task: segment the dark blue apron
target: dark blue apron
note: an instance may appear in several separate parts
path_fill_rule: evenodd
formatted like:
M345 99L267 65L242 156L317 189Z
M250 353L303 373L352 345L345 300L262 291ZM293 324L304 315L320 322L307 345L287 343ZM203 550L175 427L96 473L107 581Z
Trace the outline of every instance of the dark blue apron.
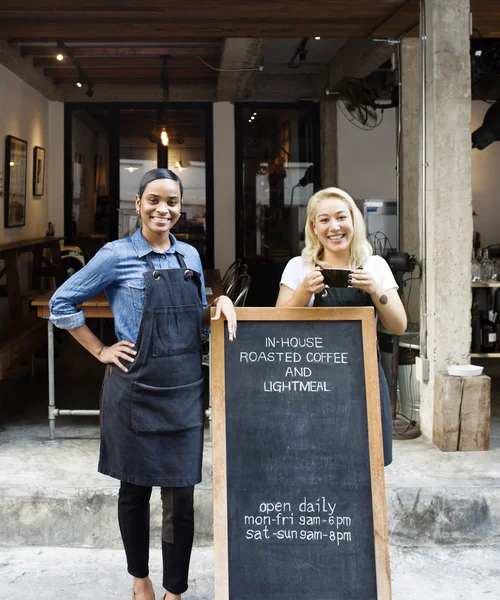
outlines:
M187 268L182 257L176 253L181 268L155 270L149 254L146 259L151 270L144 273L145 285L144 310L136 343L137 354L134 363L122 362L129 370L126 374L115 365L108 365L103 385L101 403L101 440L99 472L129 483L146 486L178 487L193 486L201 481L203 438L203 379L201 361L202 300L200 274Z
M315 295L314 307L351 307L374 306L373 302L368 294L362 290L354 288L331 288L327 287L323 292ZM384 465L387 466L392 462L392 414L388 387L385 375L381 365L380 360L378 360L378 367L382 426L384 457Z

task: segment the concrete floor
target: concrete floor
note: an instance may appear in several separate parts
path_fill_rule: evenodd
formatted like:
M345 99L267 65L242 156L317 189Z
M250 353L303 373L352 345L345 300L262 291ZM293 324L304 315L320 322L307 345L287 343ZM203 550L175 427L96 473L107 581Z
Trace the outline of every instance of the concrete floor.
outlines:
M116 481L96 472L99 431L97 419L86 417L62 417L57 420L56 435L64 442L58 446L47 446L42 443L48 437L46 363L42 358L37 361L37 375L9 386L8 382L0 382L0 396L5 416L0 423L6 430L0 434L0 570L3 596L13 600L71 598L75 600L97 598L112 599L130 597L130 579L125 570L124 556L116 523ZM500 368L495 361L484 361L485 372L492 377L492 411L491 446L488 452L444 453L421 438L394 442L394 463L385 470L393 589L393 600L472 600L500 598L500 414ZM103 367L65 339L58 347L56 382L57 405L61 408L96 408ZM204 481L196 490L197 530L191 573L192 583L186 599L209 600L213 598L213 557L211 523L211 445L205 444ZM159 547L159 499L154 499L152 509L152 547ZM152 549L151 572L155 585L159 586L161 557L158 550ZM156 598L163 597L160 586Z
M11 600L116 600L130 599L131 589L131 577L125 572L123 551L74 548L29 548L0 548L0 575L2 579L2 596ZM391 547L392 600L497 600L500 596L500 546L492 547L459 547L405 548ZM187 600L213 600L213 548L195 547L192 556L190 589L182 596ZM150 561L152 578L158 600L162 597L164 591L161 586L161 557L159 551L152 551ZM306 600L333 600L330 598L315 598Z

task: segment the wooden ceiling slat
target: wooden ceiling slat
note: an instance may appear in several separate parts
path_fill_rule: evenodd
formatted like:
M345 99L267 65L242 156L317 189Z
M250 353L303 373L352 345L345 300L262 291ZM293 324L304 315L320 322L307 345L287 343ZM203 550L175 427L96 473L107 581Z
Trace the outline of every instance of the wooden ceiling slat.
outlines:
M95 7L83 6L76 8L72 1L70 5L54 9L53 2L50 9L44 9L41 4L26 7L26 0L23 0L22 9L19 5L7 6L5 0L3 0L0 11L3 18L11 20L24 20L28 18L42 19L54 22L67 20L74 22L81 20L147 20L152 21L169 19L186 22L192 19L206 18L215 21L214 15L227 20L228 13L234 19L280 19L285 15L298 19L306 19L310 18L325 19L336 17L364 15L366 19L379 20L394 11L405 0L358 0L354 2L346 0L336 2L325 0L316 0L306 3L302 1L275 0L271 2L262 0L249 2L241 0L234 1L230 0L202 3L197 0L185 0L181 3L176 0L162 2L158 7L146 2L137 2L126 7L122 2L116 8L105 1ZM174 5L169 9L169 3Z
M87 57L79 58L78 61L81 67L88 69L96 67L161 67L163 62L161 57L107 57ZM201 66L203 63L194 57L173 57L168 62L168 69L188 66ZM33 64L36 67L54 68L63 68L68 66L69 60L58 61L53 57L51 58L33 58ZM218 62L213 66L217 66Z
M86 70L86 75L92 79L96 77L121 77L125 76L138 77L157 76L159 83L161 74L161 68L134 67L114 68L95 68ZM198 76L204 76L213 72L205 67L196 66L194 67L180 67L176 69L169 70L169 77L175 77L178 75L185 76L189 75ZM60 78L77 76L78 72L76 67L69 67L65 68L45 68L43 73L47 76Z
M180 37L173 40L163 40L162 46L169 47L178 47L201 46L206 47L210 46L215 47L222 47L224 44L224 38L204 38L194 37L189 39ZM130 43L108 37L105 42L96 42L78 38L71 34L71 37L64 38L65 44L70 47L75 46L98 47L104 44L107 46L129 46ZM38 46L55 47L57 44L57 40L43 41L38 37L11 37L8 42L33 46ZM139 46L147 47L153 45L147 42L134 42L134 47Z
M181 4L176 0L141 0L141 2L122 2L118 0L96 0L92 1L88 0L80 4L78 9L82 12L95 12L101 10L120 12L126 11L130 12L147 13L152 11L183 12L187 10L199 10L202 5L198 0L184 0ZM260 11L269 7L269 0L254 0L250 3L246 0L216 0L210 3L210 10L215 11L232 9L247 10L250 4ZM306 5L315 10L325 10L329 8L337 12L340 8L351 7L354 3L350 0L312 0ZM19 1L13 0L2 0L2 11L25 11L40 10L41 4L36 0L23 0L21 9ZM388 13L398 4L398 0L357 0L356 4L363 10L374 11L374 7L383 7ZM75 0L49 0L46 11L59 12L75 10ZM283 8L287 7L291 11L304 10L304 0L274 0L273 4Z
M218 0L214 3L201 3L197 0L185 0L179 5L178 0L144 0L134 6L125 6L115 0L102 0L101 4L78 6L77 11L71 0L59 0L51 3L50 10L44 10L32 0L24 0L22 9L11 0L3 0L0 12L0 37L65 38L77 28L79 39L93 41L103 40L111 37L118 40L148 41L169 38L193 39L202 36L210 39L224 37L310 37L318 35L325 37L364 37L390 16L388 25L399 34L405 29L398 27L399 14L393 14L398 7L406 8L407 0L318 0L305 1L301 0L254 0L250 2L242 0Z
M92 78L92 85L105 85L103 84L115 85L125 84L132 85L146 85L159 86L159 82L158 77L146 77L142 78L136 77L132 78L126 77L120 77L114 78L106 77ZM213 75L208 75L203 77L198 76L196 77L183 77L179 76L170 79L170 84L174 84L178 82L193 84L202 84L215 78ZM76 85L77 81L77 77L70 77L66 78L54 78L53 82L57 85L70 84Z
M253 21L246 19L240 21L230 20L209 20L205 19L177 22L170 20L165 22L147 23L134 22L78 24L79 34L89 40L104 40L110 36L117 37L123 40L136 40L161 41L166 37L207 35L250 38L254 37L281 38L310 37L318 36L334 38L365 37L368 33L372 24L368 24L362 19L327 19L315 21L301 19L293 20L283 18L279 20L262 19ZM66 38L75 23L42 23L38 21L29 23L11 23L0 20L0 38L21 37L25 36L45 38Z
M155 47L105 47L72 47L68 46L72 55L76 58L95 56L121 56L125 57L134 56L147 56L156 57L165 55L182 57L186 57L199 55L208 56L215 56L220 55L220 49L212 47L190 47L186 48L178 47L159 46ZM21 56L26 57L55 57L59 52L58 47L30 46L21 46Z

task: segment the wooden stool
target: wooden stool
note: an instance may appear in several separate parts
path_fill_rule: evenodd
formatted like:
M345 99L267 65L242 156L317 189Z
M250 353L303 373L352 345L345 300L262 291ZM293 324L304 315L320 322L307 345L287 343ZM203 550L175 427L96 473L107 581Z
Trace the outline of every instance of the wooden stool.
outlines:
M433 443L444 451L469 451L488 450L490 438L490 417L491 381L490 377L484 375L472 377L466 377L452 376L445 372L440 372L436 376L433 428Z

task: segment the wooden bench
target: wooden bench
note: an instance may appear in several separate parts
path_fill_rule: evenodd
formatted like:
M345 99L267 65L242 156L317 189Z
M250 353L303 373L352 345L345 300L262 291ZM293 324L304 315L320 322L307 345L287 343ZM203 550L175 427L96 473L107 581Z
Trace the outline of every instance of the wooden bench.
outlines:
M38 319L34 312L24 316L21 323L0 334L0 380L5 379L9 375L24 373L28 372L30 367L30 357L42 347L46 343L47 335L46 322L42 319Z

